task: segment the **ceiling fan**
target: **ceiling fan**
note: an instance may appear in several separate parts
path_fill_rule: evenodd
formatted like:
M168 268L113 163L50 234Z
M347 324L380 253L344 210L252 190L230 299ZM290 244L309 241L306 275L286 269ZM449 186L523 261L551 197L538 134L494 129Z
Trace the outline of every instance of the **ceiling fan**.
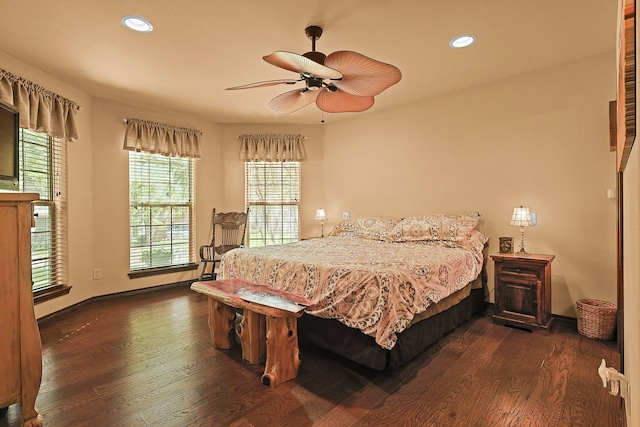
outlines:
M400 81L402 74L397 67L370 58L356 52L348 51L337 51L327 55L316 51L316 42L324 32L320 26L310 26L305 29L305 34L312 42L312 51L302 55L285 51L277 51L262 58L267 62L276 66L299 74L300 79L282 79L259 82L227 88L227 90L235 90L278 85L293 85L299 82L304 82L304 88L288 91L272 99L269 104L272 109L280 113L292 113L315 101L316 105L323 111L332 113L347 112L362 112L374 105L374 96Z

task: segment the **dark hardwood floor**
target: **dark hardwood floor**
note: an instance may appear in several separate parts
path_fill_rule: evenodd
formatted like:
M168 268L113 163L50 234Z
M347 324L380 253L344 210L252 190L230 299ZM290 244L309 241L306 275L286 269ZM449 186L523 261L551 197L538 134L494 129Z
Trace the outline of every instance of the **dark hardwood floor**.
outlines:
M251 365L241 359L239 347L223 352L212 348L207 323L206 297L182 287L91 303L40 326L43 349L43 379L37 403L46 427L69 426L380 426L624 426L624 416L619 397L609 396L596 372L602 358L611 366L620 367L615 343L588 339L558 321L549 336L492 324L489 315L474 318L454 331L402 368L391 372L372 371L311 347L301 346L303 361L297 378L272 389L260 383L263 365ZM0 426L21 426L19 405L12 405Z

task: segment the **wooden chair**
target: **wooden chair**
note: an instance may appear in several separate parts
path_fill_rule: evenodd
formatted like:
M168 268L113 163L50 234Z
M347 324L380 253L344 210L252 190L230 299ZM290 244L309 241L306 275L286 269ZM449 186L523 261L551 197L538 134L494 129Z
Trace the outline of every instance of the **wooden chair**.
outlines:
M220 261L223 255L230 250L244 246L246 227L249 209L245 212L237 212L217 213L214 207L212 219L213 223L212 239L210 244L200 246L200 257L201 263L199 267L200 272L198 276L198 281L216 280L216 266ZM218 242L215 241L218 236Z

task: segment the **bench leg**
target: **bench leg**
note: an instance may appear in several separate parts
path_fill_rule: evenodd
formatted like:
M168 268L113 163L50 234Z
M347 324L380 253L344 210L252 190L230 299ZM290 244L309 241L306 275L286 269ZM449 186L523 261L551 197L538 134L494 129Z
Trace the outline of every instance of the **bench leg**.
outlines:
M266 327L265 316L251 311L244 308L243 319L236 327L236 332L240 341L242 349L242 358L252 364L264 363L266 356Z
M229 349L235 345L234 330L234 322L236 315L235 309L213 298L208 298L209 308L209 325L212 342L215 348L220 349Z
M261 379L262 383L274 388L281 383L297 377L299 366L301 362L298 345L297 326L297 318L292 316L290 317L278 317L266 316L267 340L267 354L264 374Z

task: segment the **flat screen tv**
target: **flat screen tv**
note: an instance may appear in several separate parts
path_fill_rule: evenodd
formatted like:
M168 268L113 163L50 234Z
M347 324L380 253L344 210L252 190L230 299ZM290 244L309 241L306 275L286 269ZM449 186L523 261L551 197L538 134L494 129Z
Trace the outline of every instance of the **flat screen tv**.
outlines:
M19 112L12 106L0 102L0 190L9 190L18 191L19 175L19 159L18 155L19 147Z

